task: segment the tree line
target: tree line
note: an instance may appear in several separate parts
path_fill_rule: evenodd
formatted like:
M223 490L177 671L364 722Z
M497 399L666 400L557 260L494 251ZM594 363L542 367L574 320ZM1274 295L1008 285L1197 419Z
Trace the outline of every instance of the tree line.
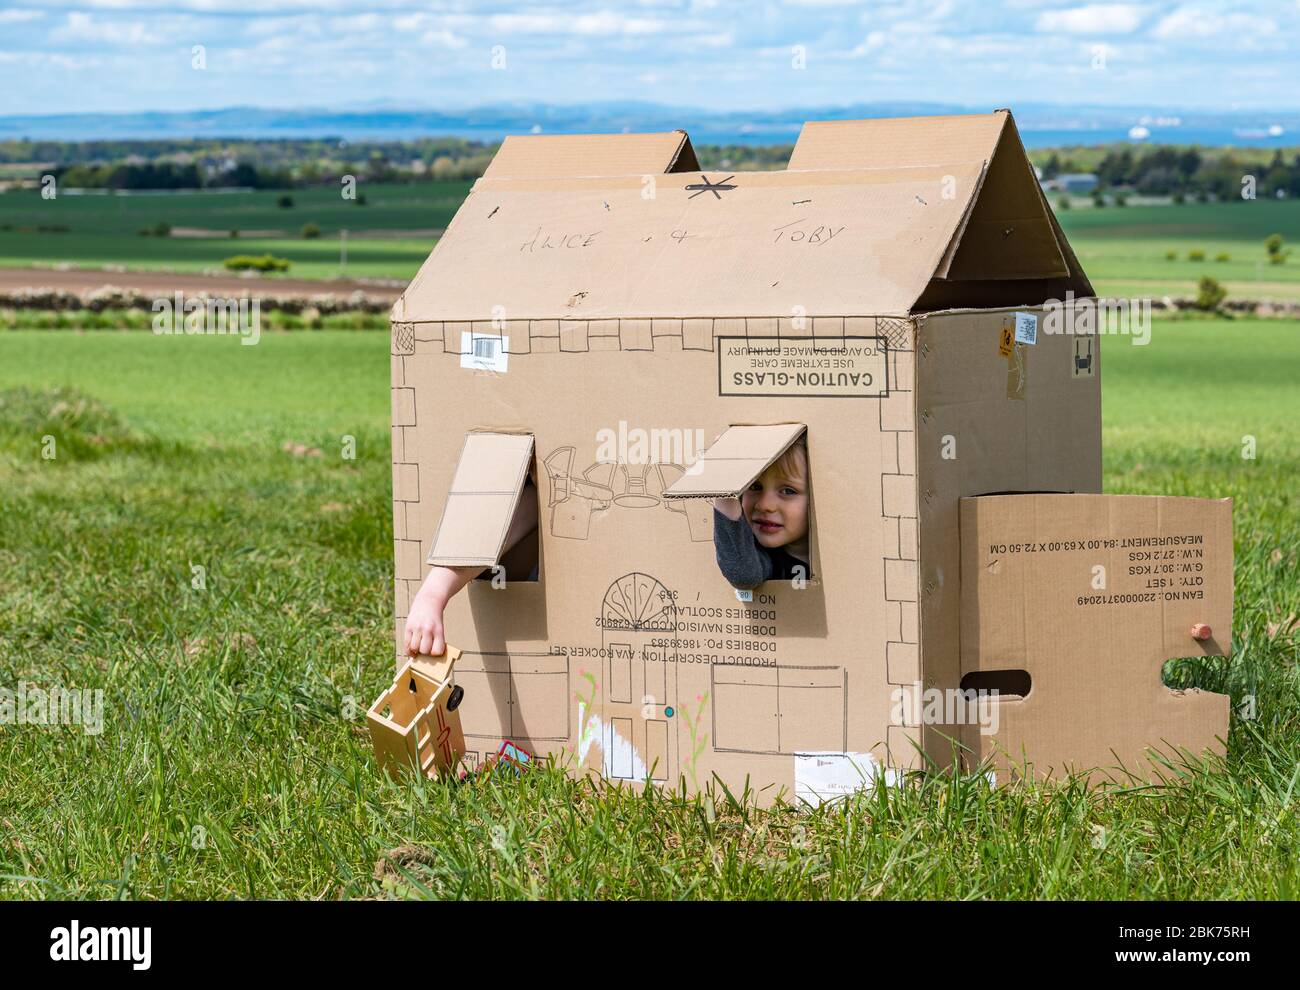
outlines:
M1222 200L1241 198L1244 177L1253 176L1256 196L1276 196L1279 192L1288 197L1300 197L1300 153L1290 148L1290 161L1281 149L1274 150L1270 159L1266 153L1246 155L1239 149L1224 149L1212 154L1201 149L1170 146L1156 146L1137 150L1128 147L1107 150L1095 166L1065 152L1052 151L1040 165L1044 180L1064 174L1094 171L1100 188L1127 189L1146 195L1209 195Z

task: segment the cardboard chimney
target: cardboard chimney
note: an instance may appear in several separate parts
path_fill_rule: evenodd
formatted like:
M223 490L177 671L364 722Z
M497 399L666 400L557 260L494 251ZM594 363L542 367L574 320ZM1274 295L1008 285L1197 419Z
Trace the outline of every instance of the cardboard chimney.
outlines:
M806 124L784 172L700 171L686 134L508 138L392 312L392 441L398 642L411 598L433 564L485 568L445 611L447 634L464 648L455 669L469 765L510 741L606 779L701 789L716 776L735 792L748 785L760 800L824 800L927 763L990 766L1001 780L1021 772L1151 778L1164 758L1222 750L1229 717L1227 697L1163 687L1164 660L1228 651L1233 599L1229 502L1101 495L1100 337L1051 331L1047 303L1094 294L1037 184L1009 112L982 115ZM738 593L715 565L711 495L737 493L799 437L808 449L811 490L810 574ZM504 535L521 498L536 498L539 531L503 559ZM997 700L963 708L964 691L998 691Z

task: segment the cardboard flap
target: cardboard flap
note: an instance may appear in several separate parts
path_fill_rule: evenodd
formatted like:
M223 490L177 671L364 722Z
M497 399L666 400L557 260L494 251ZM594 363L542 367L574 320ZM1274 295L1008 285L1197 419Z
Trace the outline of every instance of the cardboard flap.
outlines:
M1025 671L1030 687L1025 697L1002 701L995 748L1013 758L1023 755L1039 766L1058 770L1142 765L1146 749L1220 750L1227 733L1228 697L1194 690L1176 692L1162 685L1162 666L1167 659L1230 653L1233 600L1233 550L1230 500L1085 494L1025 494L961 499L961 667L965 683L972 673L1010 672ZM1193 638L1193 626L1209 626L1209 639Z
M796 441L806 432L805 424L780 424L761 426L733 426L724 432L679 479L663 492L664 499L719 497L737 497Z
M829 121L810 121L804 124L788 164L790 170L809 170L912 167L990 161L1010 112L1001 110L987 114Z
M426 563L444 566L492 566L500 561L505 538L528 475L535 439L530 435L483 432L466 433L460 457L430 554Z
M979 180L979 191L933 274L938 279L968 281L1063 278L1073 274L1062 246L1063 239L1042 193L1009 110L999 110L992 114L806 123L790 159L789 169L888 168L980 163L987 167Z
M694 171L700 168L686 131L677 130L664 133L589 135L534 135L506 137L483 175L487 178L500 179L665 174L680 171Z
M1008 113L971 213L947 257L935 273L937 278L965 280L1064 278L1070 273L1050 212L1013 120Z

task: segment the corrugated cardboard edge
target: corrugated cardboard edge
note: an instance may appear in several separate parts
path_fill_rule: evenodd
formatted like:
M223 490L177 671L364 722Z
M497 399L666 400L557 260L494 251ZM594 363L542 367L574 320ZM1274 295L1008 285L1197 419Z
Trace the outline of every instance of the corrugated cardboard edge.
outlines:
M674 488L689 476L689 471L661 493L664 500L680 500L704 498L737 498L769 467L801 439L807 436L807 426L803 424L731 424L728 429L740 426L768 426L799 425L803 427L797 432L770 457L755 474L738 489L725 491L695 492L678 494L673 492ZM697 464L706 461L706 457L702 456Z

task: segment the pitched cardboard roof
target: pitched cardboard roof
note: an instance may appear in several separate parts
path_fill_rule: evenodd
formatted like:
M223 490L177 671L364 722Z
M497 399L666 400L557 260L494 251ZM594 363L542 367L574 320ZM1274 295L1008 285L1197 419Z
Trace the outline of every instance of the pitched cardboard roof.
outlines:
M790 158L789 169L871 168L901 165L988 162L988 177L972 215L952 243L952 249L935 276L939 282L993 282L1032 279L1055 279L1060 283L1052 291L1073 290L1077 296L1090 296L1094 292L1043 194L1026 155L1010 111L1003 109L992 114L806 122ZM972 286L934 285L930 294L956 299L972 291ZM935 308L919 300L917 309Z
M599 135L535 135L506 137L483 175L491 179L654 174L697 170L699 165L686 131L677 130L663 133Z
M789 170L900 167L991 160L1009 115L1005 110L989 114L808 122L804 124L788 164Z
M684 133L509 139L460 208L441 241L393 309L393 319L411 322L566 319L905 315L983 295L1017 293L1014 302L1039 302L1070 286L1080 295L1092 294L1038 187L1008 112L987 115L807 124L786 172L676 171L690 148Z

